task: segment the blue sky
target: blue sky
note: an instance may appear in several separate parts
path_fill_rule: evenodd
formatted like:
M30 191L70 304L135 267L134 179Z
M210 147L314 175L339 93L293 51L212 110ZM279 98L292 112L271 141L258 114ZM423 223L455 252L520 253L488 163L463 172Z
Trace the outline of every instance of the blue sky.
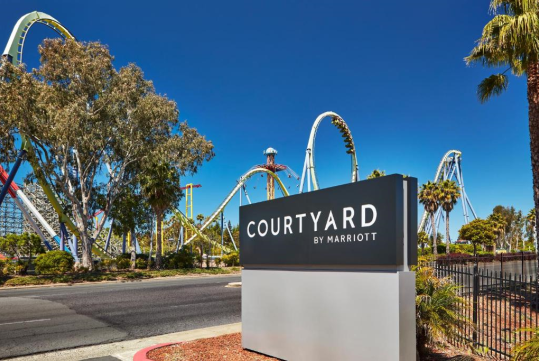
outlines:
M135 1L94 1L90 2L2 0L0 16L0 38L6 42L15 23L25 13L36 10L48 13L65 25L80 41L99 41L108 44L118 67L134 62L154 81L157 91L177 101L181 117L214 142L216 157L202 167L197 176L185 178L182 183L200 183L203 187L195 190L195 213L210 214L232 188L241 174L255 164L264 162L263 150L270 146L278 150L277 160L301 173L310 128L318 114L331 109L341 115L350 127L355 140L362 180L375 168L418 177L420 184L432 178L443 154L450 149L460 149L463 154L463 171L467 192L479 216L485 218L496 204L511 205L526 212L533 206L525 79L510 78L509 91L482 106L475 97L476 85L492 70L466 66L462 58L468 54L489 18L487 1L416 1L413 7L405 2L309 1ZM348 183L350 162L337 130L328 122L321 125L316 142L316 163L322 187ZM37 46L43 38L55 36L53 31L36 25L29 33L25 47L25 60L31 68L37 66ZM263 200L265 179L258 177L247 188L253 200ZM452 217L452 239L463 222L460 204ZM224 216L237 223L239 201L236 197ZM296 193L297 182L286 180L291 192Z

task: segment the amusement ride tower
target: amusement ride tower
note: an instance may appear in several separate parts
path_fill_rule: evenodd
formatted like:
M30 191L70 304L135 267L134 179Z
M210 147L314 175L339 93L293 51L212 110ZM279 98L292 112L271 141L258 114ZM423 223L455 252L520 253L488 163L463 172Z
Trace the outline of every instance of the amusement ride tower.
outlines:
M263 168L268 170L276 174L277 172L282 171L287 169L287 165L275 164L275 156L278 152L274 148L268 147L263 153L266 157L266 164L257 165L252 168ZM266 186L267 194L267 200L271 200L275 198L275 181L273 177L268 174L267 177L267 188Z

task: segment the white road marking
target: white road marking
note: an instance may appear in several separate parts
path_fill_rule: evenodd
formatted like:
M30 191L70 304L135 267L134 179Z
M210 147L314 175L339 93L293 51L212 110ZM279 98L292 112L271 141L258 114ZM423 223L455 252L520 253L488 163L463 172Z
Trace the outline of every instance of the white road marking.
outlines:
M26 323L41 322L45 321L49 321L52 319L38 319L36 320L20 321L16 322L4 323L0 323L0 326L7 325L19 324Z

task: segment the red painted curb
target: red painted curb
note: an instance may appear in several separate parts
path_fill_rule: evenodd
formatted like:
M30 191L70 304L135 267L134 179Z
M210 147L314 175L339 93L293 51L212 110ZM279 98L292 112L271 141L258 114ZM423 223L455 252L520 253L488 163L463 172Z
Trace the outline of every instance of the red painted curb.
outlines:
M179 342L175 343L165 343L152 346L141 350L137 352L134 356L133 361L154 361L152 360L147 358L147 353L152 350L158 348L171 345L181 343Z

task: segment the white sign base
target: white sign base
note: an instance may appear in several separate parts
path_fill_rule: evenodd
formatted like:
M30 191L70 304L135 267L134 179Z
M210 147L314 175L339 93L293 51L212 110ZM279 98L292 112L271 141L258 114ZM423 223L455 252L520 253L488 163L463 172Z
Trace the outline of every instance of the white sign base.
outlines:
M298 360L403 361L414 361L416 357L415 312L415 276L413 272L335 271L293 270L269 270L243 269L242 274L242 344L244 348L286 360L294 361Z

